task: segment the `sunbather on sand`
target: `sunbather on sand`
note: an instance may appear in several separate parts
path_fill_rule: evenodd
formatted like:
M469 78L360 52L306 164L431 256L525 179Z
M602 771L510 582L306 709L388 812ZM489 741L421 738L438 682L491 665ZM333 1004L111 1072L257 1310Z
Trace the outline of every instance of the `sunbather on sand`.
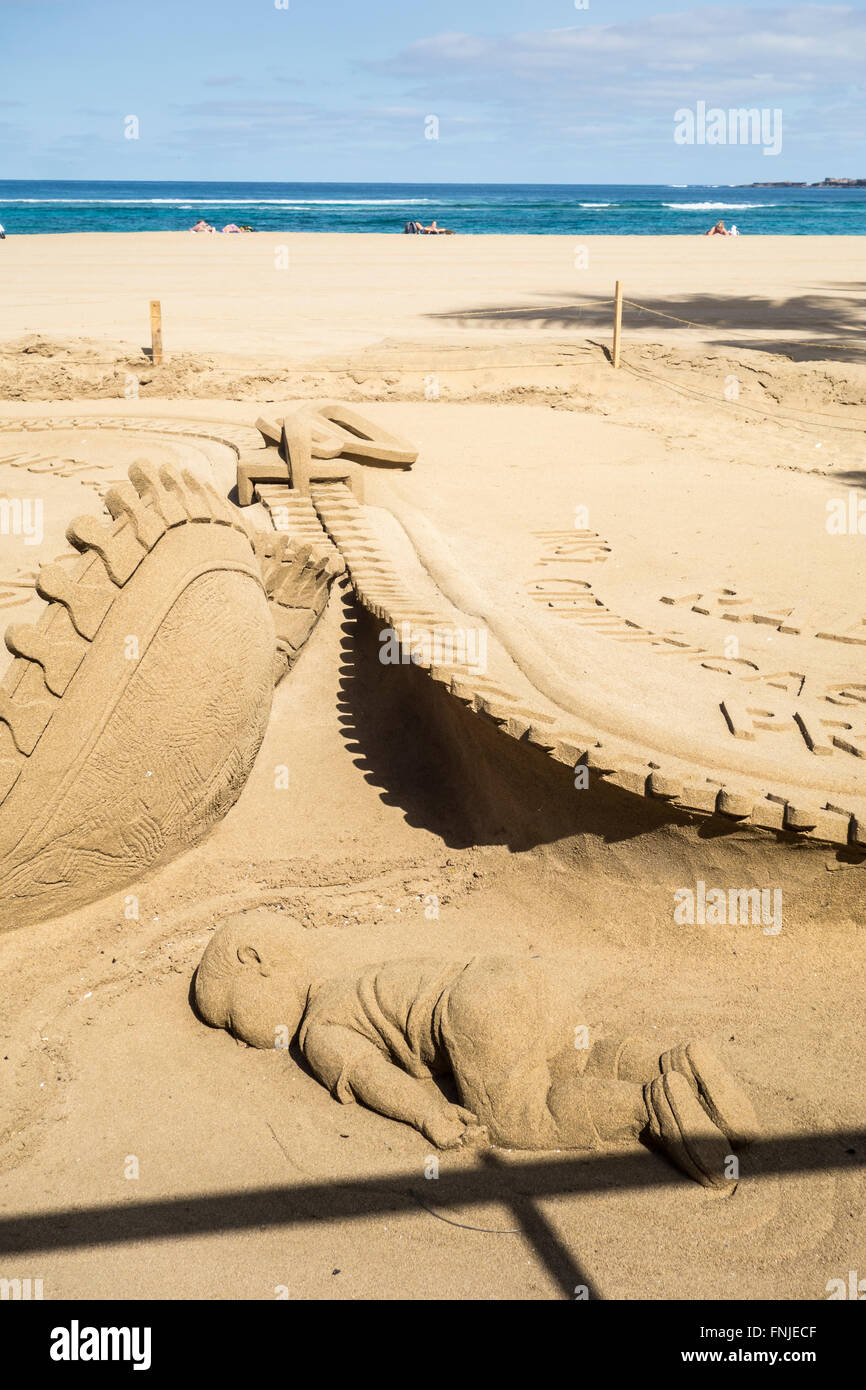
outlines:
M430 226L426 227L421 223L417 221L411 221L407 223L404 229L404 234L445 235L454 235L455 233L450 229L439 228L436 220L434 219Z
M507 1148L596 1150L623 1139L641 1137L661 1148L689 1177L720 1192L731 1192L736 1185L730 1145L748 1142L757 1126L751 1105L713 1053L702 1044L682 1045L660 1056L657 1047L639 1040L604 1038L585 1048L577 991L554 960L485 955L460 960L426 957L395 960L335 978L318 975L311 934L284 920L240 915L222 925L207 948L195 978L195 1001L201 1018L257 1048L287 1047L294 1036L314 1073L342 1103L360 1102L384 1115L417 1128L436 1146L447 1149L488 1140ZM456 1089L457 1103L448 1101L434 1080L447 1077Z
M201 218L190 230L194 233L215 233L216 229Z
M715 235L728 236L731 234L726 230L724 222L721 220L705 233L706 236L713 236Z

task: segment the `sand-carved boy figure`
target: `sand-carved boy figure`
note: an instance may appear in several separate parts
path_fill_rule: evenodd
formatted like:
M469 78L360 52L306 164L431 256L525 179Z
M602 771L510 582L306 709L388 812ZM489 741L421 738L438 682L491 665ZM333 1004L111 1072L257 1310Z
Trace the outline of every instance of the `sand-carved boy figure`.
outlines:
M203 1019L257 1048L285 1047L294 1036L313 1072L342 1103L357 1102L419 1130L440 1149L487 1141L506 1148L597 1150L638 1136L660 1148L689 1176L715 1191L732 1192L737 1184L731 1148L747 1143L758 1128L752 1106L712 1051L703 1044L682 1045L662 1055L642 1039L604 1037L588 1048L574 1045L581 1026L576 991L554 959L481 955L457 961L428 956L392 960L337 977L317 978L314 943L284 920L238 916L221 926L205 951L195 979L196 1006ZM436 1078L452 1080L458 1100L451 1103L436 1083Z

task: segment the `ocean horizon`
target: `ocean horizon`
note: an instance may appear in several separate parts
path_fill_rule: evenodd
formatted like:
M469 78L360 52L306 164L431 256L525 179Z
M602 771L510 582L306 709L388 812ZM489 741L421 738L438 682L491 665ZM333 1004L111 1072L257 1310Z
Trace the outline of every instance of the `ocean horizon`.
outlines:
M720 219L747 235L866 235L866 188L759 188L728 185L575 185L304 183L137 181L5 181L0 181L0 220L8 234L175 231L187 229L201 217L219 228L231 222L270 232L402 233L407 221L433 222L466 234L633 235L698 235Z

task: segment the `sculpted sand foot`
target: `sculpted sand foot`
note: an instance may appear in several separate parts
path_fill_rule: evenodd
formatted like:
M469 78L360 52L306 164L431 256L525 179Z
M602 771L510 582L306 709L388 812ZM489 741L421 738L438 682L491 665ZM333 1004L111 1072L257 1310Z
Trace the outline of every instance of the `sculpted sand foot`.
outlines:
M344 572L345 566L341 556L325 537L302 540L278 532L272 535L258 533L254 544L275 630L277 651L276 682L294 665L326 606L332 581Z
M141 463L130 468L131 484L110 490L105 499L113 524L84 516L70 525L67 537L80 555L42 567L36 587L47 606L37 623L11 626L5 640L15 658L0 684L0 928L12 928L62 913L115 891L199 840L230 808L246 783L267 726L275 681L292 664L327 601L329 585L339 567L331 555L277 536L257 545L239 510L188 472Z

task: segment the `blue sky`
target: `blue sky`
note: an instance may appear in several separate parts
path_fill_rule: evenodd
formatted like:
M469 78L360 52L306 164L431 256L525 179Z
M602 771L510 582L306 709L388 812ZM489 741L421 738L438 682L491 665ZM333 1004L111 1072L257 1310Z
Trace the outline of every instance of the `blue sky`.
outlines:
M418 182L702 183L866 176L866 5L741 3L724 5L628 0L591 0L581 9L571 0L288 0L204 0L0 0L0 178L332 180ZM782 109L784 135L781 155L768 158L755 146L683 146L673 141L674 112L702 100L710 106ZM124 138L124 119L138 116L139 139ZM425 139L425 119L439 117L439 140Z

